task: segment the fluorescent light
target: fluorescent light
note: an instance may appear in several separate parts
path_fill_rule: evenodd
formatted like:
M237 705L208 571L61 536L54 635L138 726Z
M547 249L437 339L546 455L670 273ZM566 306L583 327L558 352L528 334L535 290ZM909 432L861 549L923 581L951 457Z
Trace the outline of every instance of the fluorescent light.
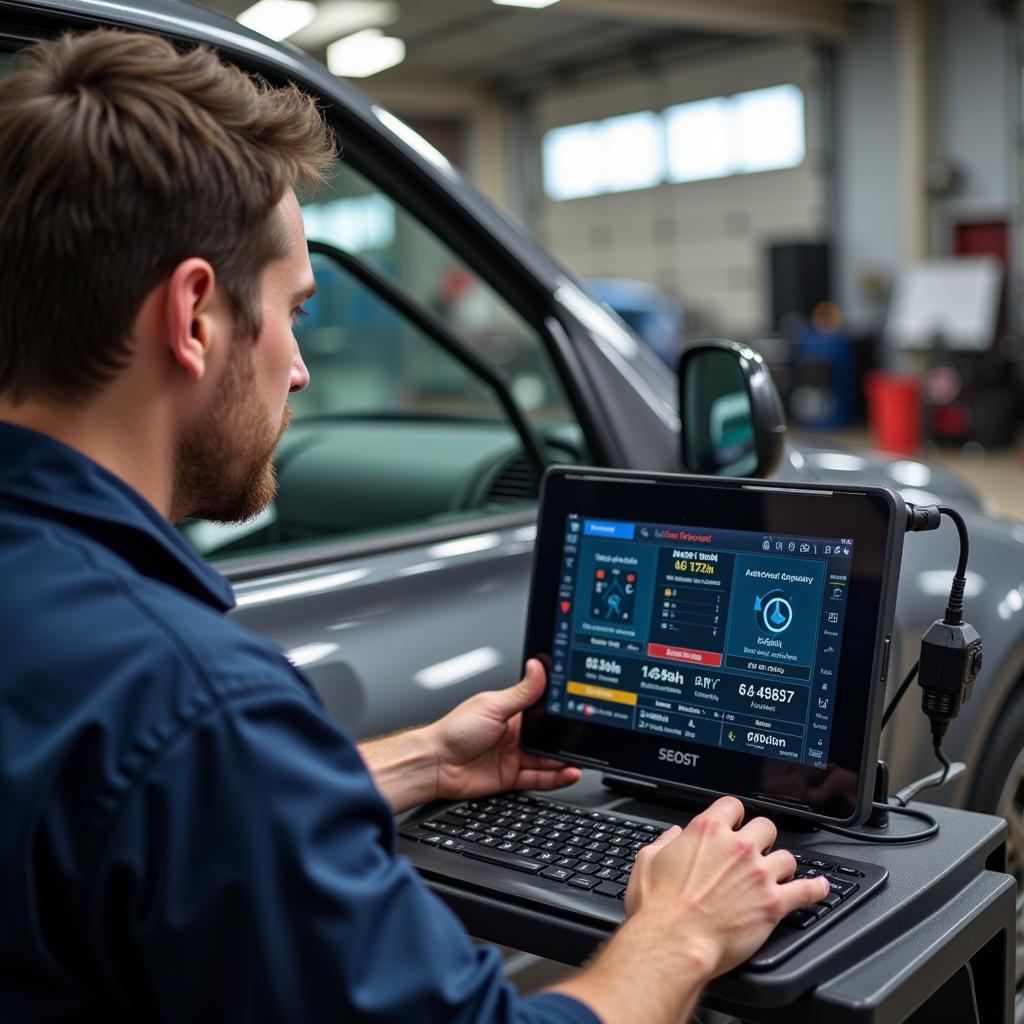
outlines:
M306 50L316 50L333 41L367 28L384 26L393 23L398 17L397 4L391 0L323 0L318 4L315 20L290 40Z
M405 43L401 39L385 36L380 28L369 28L335 41L328 46L326 52L328 69L334 74L345 77L365 78L400 64L405 59Z
M306 0L260 0L256 4L239 14L236 19L240 24L274 40L283 40L304 28L311 23L316 15L315 4Z
M503 6L511 6L538 9L550 6L559 0L492 0L495 4Z

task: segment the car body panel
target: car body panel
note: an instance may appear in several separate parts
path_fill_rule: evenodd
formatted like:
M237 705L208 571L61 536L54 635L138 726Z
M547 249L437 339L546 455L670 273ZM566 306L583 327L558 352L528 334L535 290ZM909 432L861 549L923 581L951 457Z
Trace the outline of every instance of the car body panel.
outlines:
M307 545L289 551L258 553L216 563L237 586L237 620L276 641L308 672L334 715L360 737L431 719L472 691L510 683L519 673L533 534L532 512L495 512L495 516ZM290 77L318 95L343 138L347 157L435 231L538 329L547 344L599 465L666 471L679 469L675 380L613 314L593 300L512 218L489 203L461 174L353 88L292 47L269 42L219 15L170 0L135 5L93 0L0 0L0 34L23 39L71 25L114 23L217 46L225 55L278 80ZM896 485L909 500L945 500L965 511L973 542L966 613L985 639L985 665L971 701L949 733L947 752L974 765L1007 693L1019 684L1024 664L1024 531L984 515L982 499L954 477L919 462L806 445L789 449L778 476L785 479ZM958 548L948 523L939 532L907 538L889 683L890 693L916 656L919 636L941 612ZM898 785L932 767L932 755L914 692L899 711L883 743ZM944 798L964 800L971 775Z

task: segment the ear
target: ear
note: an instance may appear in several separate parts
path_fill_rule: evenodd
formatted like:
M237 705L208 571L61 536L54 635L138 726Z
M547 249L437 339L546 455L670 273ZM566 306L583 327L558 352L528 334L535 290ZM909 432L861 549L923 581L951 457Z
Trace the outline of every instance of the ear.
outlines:
M215 272L209 262L200 258L189 258L176 267L167 282L165 311L168 345L172 359L182 368L189 380L198 381L205 375L210 352L220 326L217 311Z

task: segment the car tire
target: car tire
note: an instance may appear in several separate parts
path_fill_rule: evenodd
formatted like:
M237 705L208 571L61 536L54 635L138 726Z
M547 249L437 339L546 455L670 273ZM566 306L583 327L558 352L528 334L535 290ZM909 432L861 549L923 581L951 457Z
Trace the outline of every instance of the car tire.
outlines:
M986 745L971 790L970 809L998 814L1006 820L1008 825L1006 870L1017 878L1017 922L1016 989L1014 1019L1015 1024L1024 1024L1024 685L1010 696L999 715Z

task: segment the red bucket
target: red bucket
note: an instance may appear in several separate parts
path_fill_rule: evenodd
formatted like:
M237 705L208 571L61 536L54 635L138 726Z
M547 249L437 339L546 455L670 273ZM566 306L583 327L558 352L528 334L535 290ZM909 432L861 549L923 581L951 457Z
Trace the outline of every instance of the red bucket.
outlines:
M878 371L866 374L865 383L869 419L874 445L878 449L900 454L914 454L920 445L921 437L921 413L920 384L918 378Z

